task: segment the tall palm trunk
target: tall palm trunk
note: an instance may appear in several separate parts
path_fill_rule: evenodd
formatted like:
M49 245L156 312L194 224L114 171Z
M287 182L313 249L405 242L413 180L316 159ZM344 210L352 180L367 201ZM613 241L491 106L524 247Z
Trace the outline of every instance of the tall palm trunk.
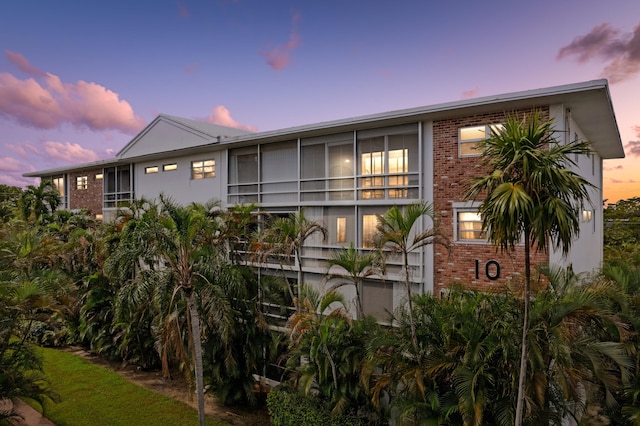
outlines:
M187 301L191 324L192 342L195 371L197 399L198 406L199 424L201 426L205 426L205 411L204 396L203 373L203 360L199 316L196 301L195 293L192 288L188 288L184 290L187 295Z
M515 426L521 426L523 423L523 413L525 394L526 383L527 365L528 338L529 326L530 294L531 271L530 258L530 233L528 227L525 227L524 235L525 255L525 278L523 328L522 333L522 342L518 388L515 422Z
M418 354L418 345L416 333L416 329L414 315L412 295L411 288L410 277L408 263L408 254L404 252L403 258L405 273L405 286L407 294L408 300L408 305L412 344L413 344L416 357Z

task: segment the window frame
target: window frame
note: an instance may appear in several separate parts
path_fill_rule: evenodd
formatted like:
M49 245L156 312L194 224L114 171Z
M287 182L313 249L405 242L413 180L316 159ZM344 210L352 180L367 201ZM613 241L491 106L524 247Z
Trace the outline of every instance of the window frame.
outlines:
M462 203L453 206L453 223L454 239L455 243L466 244L488 244L488 238L487 231L484 231L484 238L471 239L465 238L461 238L461 232L460 223L465 222L482 223L481 219L478 221L460 221L460 213L476 213L479 217L479 204L473 203ZM482 233L482 231L473 229L464 231L467 232Z
M82 175L80 176L76 176L75 189L78 190L87 190L88 188L88 176L86 175Z
M216 160L212 158L207 159L197 160L191 161L191 179L194 180L210 179L216 177ZM207 171L207 167L211 169L211 171ZM200 166L196 166L199 162Z
M488 124L482 124L459 127L458 130L458 157L463 158L478 157L482 155L482 152L477 147L478 143L491 137L492 129L495 129L505 126L501 123L492 123ZM484 135L483 137L463 139L463 132L468 131L472 131L472 129L479 129L484 127ZM463 153L462 150L463 146L472 146L471 153Z

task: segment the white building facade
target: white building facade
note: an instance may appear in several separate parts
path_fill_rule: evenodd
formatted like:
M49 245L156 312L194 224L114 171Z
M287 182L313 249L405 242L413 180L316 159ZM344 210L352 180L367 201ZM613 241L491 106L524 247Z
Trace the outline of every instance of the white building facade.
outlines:
M537 110L553 121L557 139L564 143L576 139L591 141L593 153L574 158L576 171L593 185L590 202L580 214L581 231L567 258L553 250L535 255L535 263L571 264L576 272L593 272L602 263L602 160L623 157L624 153L606 80L588 82L416 108L266 132L254 133L161 114L118 153L113 160L31 173L24 175L55 179L58 185L66 185L66 206L71 209L84 207L73 200L82 192L84 172L89 183L96 181L96 192L101 188L102 210L92 212L106 219L113 216L119 202L143 197L153 199L164 193L180 204L218 199L227 207L241 203L256 203L265 211L281 215L303 209L306 217L324 224L329 232L328 239L308 241L302 252L305 281L319 285L327 270L326 261L334 251L351 243L363 251L372 249L378 215L394 205L403 206L421 199L433 204L436 217L452 244L451 254L439 247L428 247L410 256L411 279L417 293L433 292L437 294L456 281L483 289L489 289L519 278L523 263L520 248L511 254L502 254L487 242L478 227L477 203L463 199L469 179L482 173L479 155L473 146L487 135L488 127L499 123L510 113ZM380 316L403 303L405 295L400 284L401 259L391 259L386 277L366 281L363 290L364 312ZM355 296L345 287L347 301ZM426 218L420 226L431 226Z

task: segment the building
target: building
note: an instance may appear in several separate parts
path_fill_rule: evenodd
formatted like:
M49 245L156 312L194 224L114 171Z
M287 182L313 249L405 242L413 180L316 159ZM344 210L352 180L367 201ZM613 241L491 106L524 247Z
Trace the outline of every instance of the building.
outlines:
M453 243L451 254L438 247L428 247L410 257L411 277L416 293L440 292L456 280L485 290L518 279L523 267L522 246L512 255L501 253L483 239L475 203L463 200L468 179L482 172L475 144L489 134L489 126L503 121L506 113L536 109L552 119L560 141L580 139L592 142L593 153L575 159L577 172L596 187L590 191L591 203L581 214L581 233L566 259L556 250L535 255L534 263L571 264L576 272L589 272L598 268L602 260L602 185L603 159L623 158L624 154L606 79L415 108L265 132L254 133L161 114L124 147L112 160L29 173L24 176L52 179L69 209L87 208L98 217L112 218L119 202L142 197L154 199L162 192L183 204L218 199L225 205L254 202L273 214L285 214L303 208L308 218L323 222L329 231L329 239L309 241L303 252L304 281L319 283L326 270L326 260L335 249L353 242L364 251L372 247L377 214L382 214L393 205L402 206L418 200L431 201L443 229ZM402 287L391 283L400 280L401 266L399 260L390 266L385 280L368 279L363 286L364 312L378 315L401 304L405 295Z

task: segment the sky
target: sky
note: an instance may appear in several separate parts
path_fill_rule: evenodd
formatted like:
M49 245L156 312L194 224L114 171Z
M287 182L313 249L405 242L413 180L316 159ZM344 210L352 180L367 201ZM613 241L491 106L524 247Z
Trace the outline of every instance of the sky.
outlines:
M472 98L607 78L626 158L604 161L604 197L611 202L640 195L640 115L637 107L640 96L640 0L541 0L534 2L506 0L465 0L451 1L401 0L273 1L257 0L115 0L98 2L69 0L0 1L0 183L24 187L37 182L22 173L111 158L160 113L259 131L263 131Z

